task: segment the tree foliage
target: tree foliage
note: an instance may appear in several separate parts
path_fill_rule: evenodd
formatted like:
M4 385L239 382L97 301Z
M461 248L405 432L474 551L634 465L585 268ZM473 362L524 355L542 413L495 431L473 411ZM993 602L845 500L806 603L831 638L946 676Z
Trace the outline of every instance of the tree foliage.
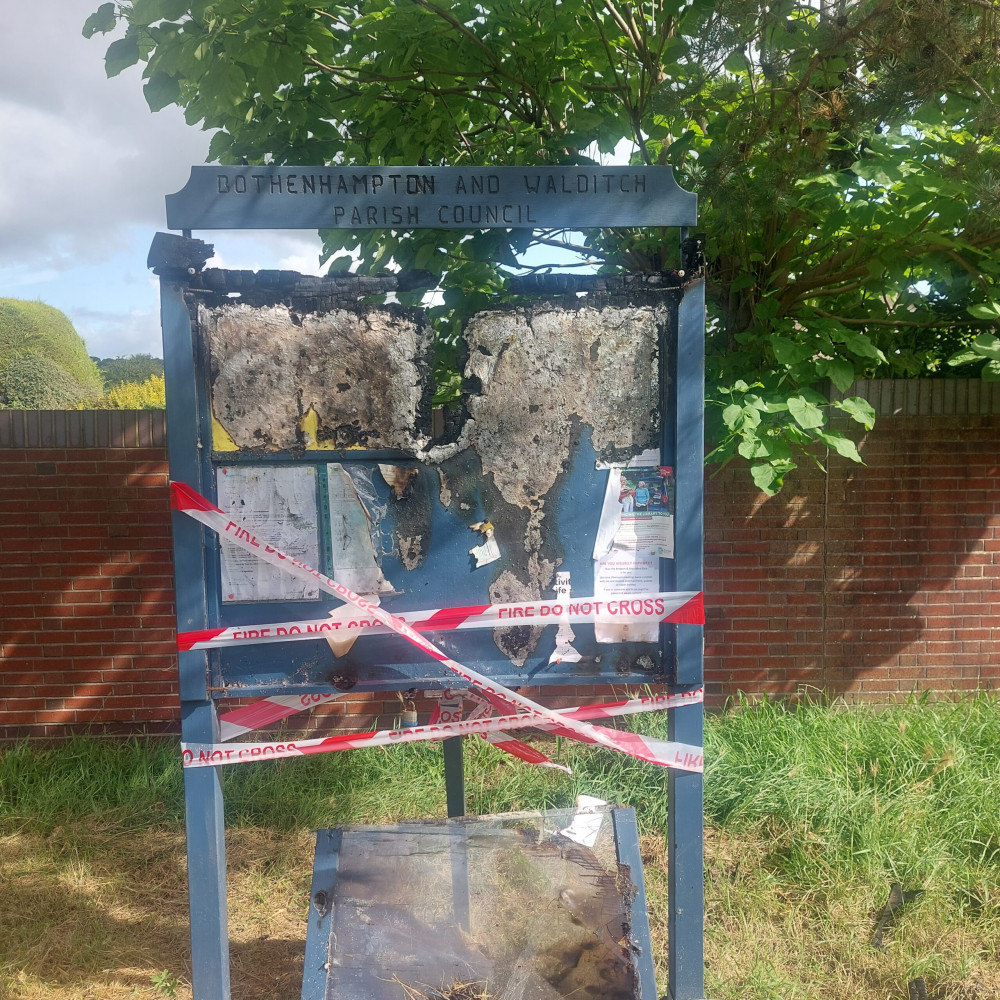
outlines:
M21 354L12 358L0 372L0 406L11 409L64 409L71 408L85 400L86 394L77 380L56 362L48 358L30 354Z
M123 382L141 384L153 376L162 376L164 369L162 359L153 357L146 352L125 357L93 359L104 381L105 388L109 389Z
M487 4L464 0L256 0L138 0L103 4L85 25L85 35L126 28L106 51L109 76L141 61L150 108L180 104L189 122L214 131L209 157L224 163L583 164L628 147L635 163L672 165L682 185L698 192L708 251L710 426L717 460L743 456L761 488L772 492L804 453L819 461L829 449L859 461L854 441L828 418L832 407L866 428L874 415L864 400L839 397L857 377L943 374L980 359L986 377L1000 377L997 300L1000 173L997 106L1000 5L994 0L503 0ZM503 290L504 274L530 242L565 244L566 234L420 232L325 232L325 255L343 264L350 249L367 272L395 263L438 271L445 294L439 317L445 341L462 315ZM579 260L607 269L658 270L677 265L676 234L657 230L600 230L578 240Z
M96 366L87 353L85 344L66 315L54 307L41 302L0 297L0 369L18 355L31 355L48 358L58 364L86 389L100 386L100 379Z

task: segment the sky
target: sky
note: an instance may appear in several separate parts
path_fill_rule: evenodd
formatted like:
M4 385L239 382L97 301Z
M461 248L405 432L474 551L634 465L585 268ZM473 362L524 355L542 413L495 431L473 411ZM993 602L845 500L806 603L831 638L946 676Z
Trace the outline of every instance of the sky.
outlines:
M0 0L0 298L39 300L65 311L94 357L120 357L142 352L161 357L158 280L146 267L147 252L155 231L166 231L164 196L183 187L192 165L204 163L210 135L186 124L177 106L151 113L142 94L141 66L132 67L113 79L106 78L103 57L111 36L82 37L82 25L101 0ZM251 269L280 268L318 274L319 237L313 232L242 232L192 233L217 247L209 266Z

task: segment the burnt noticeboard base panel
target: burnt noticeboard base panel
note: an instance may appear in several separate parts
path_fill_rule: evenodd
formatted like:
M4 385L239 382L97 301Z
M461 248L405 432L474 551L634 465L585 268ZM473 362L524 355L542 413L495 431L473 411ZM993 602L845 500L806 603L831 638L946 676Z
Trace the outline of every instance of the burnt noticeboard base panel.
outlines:
M394 1000L402 996L428 996L456 1000L655 1000L656 995L634 811L618 808L588 815L587 835L580 838L573 809L318 831L307 940L302 1000Z

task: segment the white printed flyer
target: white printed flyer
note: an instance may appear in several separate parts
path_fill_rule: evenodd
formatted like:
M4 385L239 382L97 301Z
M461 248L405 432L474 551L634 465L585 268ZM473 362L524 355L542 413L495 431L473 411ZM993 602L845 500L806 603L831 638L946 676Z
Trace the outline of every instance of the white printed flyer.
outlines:
M594 597L613 598L633 593L658 591L660 586L660 558L674 558L674 475L672 467L660 465L658 452L647 451L623 467L613 466L608 470L608 479L594 551ZM630 641L656 642L660 636L658 623L607 624L598 622L595 627L597 642L610 643Z

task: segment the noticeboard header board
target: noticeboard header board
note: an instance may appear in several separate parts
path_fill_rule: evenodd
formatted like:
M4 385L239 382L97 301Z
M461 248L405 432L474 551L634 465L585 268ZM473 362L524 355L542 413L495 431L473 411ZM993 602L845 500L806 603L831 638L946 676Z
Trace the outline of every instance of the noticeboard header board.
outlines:
M429 167L225 166L193 166L188 182L180 191L166 197L167 227L177 230L234 229L515 229L577 229L593 227L688 226L696 224L697 195L679 188L670 167Z

